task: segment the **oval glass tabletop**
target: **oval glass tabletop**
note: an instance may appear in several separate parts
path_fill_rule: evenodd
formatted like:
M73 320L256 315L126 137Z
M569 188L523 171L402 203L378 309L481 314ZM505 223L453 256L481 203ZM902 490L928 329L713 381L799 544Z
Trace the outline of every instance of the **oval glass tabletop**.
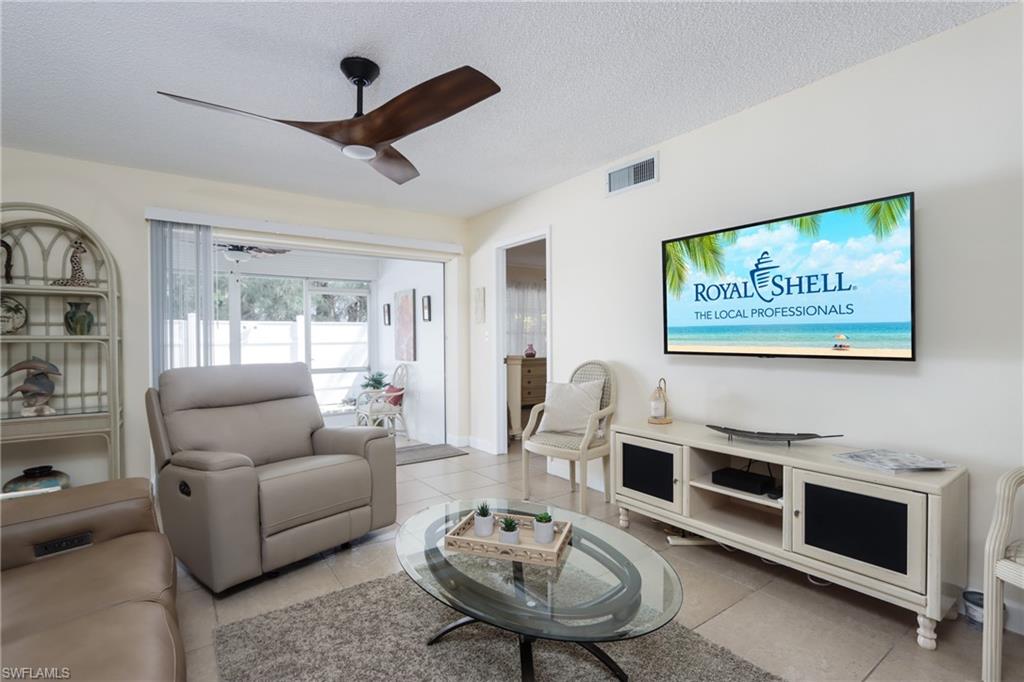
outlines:
M487 558L444 549L444 535L484 499L445 502L418 512L401 526L396 539L397 554L406 572L422 588L443 603L471 618L531 638L581 642L615 641L640 636L662 627L676 615L682 603L682 586L674 570L657 552L633 536L604 522L562 508L530 502L486 499L493 513L537 514L547 510L556 521L572 521L571 547L559 567L552 568L504 559Z

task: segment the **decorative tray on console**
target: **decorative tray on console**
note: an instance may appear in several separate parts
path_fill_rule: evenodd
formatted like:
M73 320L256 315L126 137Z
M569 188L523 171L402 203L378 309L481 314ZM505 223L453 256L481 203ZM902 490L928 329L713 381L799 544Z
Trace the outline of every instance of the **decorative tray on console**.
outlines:
M533 524L534 518L528 515L495 513L494 533L487 537L479 537L474 534L474 512L470 512L450 531L445 535L444 542L446 550L462 552L489 558L509 560L549 567L558 567L568 550L572 532L572 523L567 521L554 521L554 542L547 544L539 544L534 539ZM498 526L501 518L510 517L519 522L519 544L502 543L498 539Z
M813 433L795 433L750 431L728 427L713 425L706 425L706 427L713 430L727 435L730 441L735 437L768 442L786 442L788 446L794 441L798 441L827 438L833 438L842 437L843 434L839 434L821 435Z

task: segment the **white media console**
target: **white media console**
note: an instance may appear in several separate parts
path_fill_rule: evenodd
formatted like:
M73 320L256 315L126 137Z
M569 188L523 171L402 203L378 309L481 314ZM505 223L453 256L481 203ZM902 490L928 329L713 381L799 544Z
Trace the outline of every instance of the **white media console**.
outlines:
M615 475L613 496L620 509L620 525L628 528L631 511L897 605L917 613L917 643L928 650L936 647L935 626L944 617L956 617L958 601L967 579L968 474L963 466L944 471L896 474L846 464L834 459L833 454L858 449L823 441L765 444L726 437L698 424L676 422L665 426L638 422L612 425L612 453ZM725 467L746 468L749 462L753 472L770 473L783 485L780 500L713 484L712 472Z

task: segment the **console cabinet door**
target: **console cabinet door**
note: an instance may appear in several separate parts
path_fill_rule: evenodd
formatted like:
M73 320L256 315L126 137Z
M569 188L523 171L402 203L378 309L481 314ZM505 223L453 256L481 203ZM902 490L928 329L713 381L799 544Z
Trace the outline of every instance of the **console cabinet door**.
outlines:
M925 590L927 520L926 516L927 496L921 493L834 476L793 469L792 542L794 552L813 558L923 594Z
M683 513L683 493L682 476L683 446L624 434L616 434L615 456L616 470L616 495L635 500L679 514Z

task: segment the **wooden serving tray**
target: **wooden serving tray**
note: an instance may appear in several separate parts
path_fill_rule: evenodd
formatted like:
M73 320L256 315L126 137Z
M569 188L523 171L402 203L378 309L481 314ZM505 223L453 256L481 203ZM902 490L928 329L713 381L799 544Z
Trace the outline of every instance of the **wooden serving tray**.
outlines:
M572 523L567 521L554 521L554 541L546 545L535 543L533 525L534 520L533 516L515 514L495 514L494 532L488 537L477 537L474 532L474 512L470 512L446 535L444 541L446 550L462 552L484 557L516 561L550 567L558 567L567 552L572 532ZM501 518L510 517L519 521L519 544L513 545L500 542L497 536Z

